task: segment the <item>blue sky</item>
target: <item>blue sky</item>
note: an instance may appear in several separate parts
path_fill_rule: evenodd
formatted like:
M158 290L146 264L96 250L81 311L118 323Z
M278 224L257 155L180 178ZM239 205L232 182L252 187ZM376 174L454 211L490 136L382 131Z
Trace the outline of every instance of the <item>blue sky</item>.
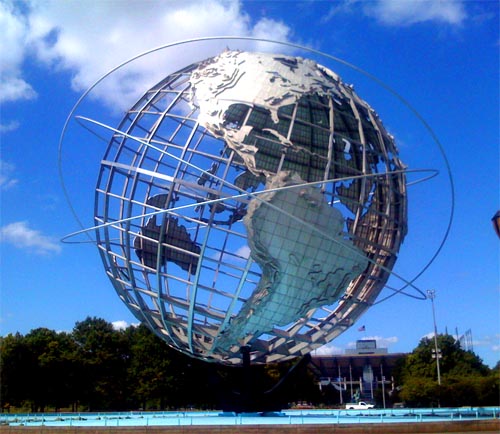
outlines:
M15 2L0 0L0 123L1 277L0 334L27 332L36 326L66 331L88 315L102 317L118 326L135 322L105 276L96 248L90 243L62 244L59 239L79 229L66 201L58 176L58 140L68 113L84 91L106 71L140 52L171 42L204 36L231 35L283 40L326 52L373 74L408 101L433 130L446 152L455 185L454 221L447 241L434 263L414 282L421 290L434 289L438 332L461 333L472 330L474 350L489 366L500 360L500 320L499 241L492 229L491 218L499 208L499 7L496 1L375 0L371 1L139 1L67 1ZM397 141L403 161L413 169L439 169L438 178L409 187L409 231L394 270L409 280L418 274L438 249L450 214L450 186L444 160L428 131L393 95L361 74L327 59L316 58L355 85L357 92L373 106ZM237 41L221 41L209 45L196 44L143 59L121 81L113 77L97 90L81 111L97 119L115 122L145 86L192 61L207 57L226 47L269 51L269 45ZM371 308L354 327L329 344L324 352L342 352L360 338L375 338L392 353L410 351L433 330L431 302L398 295ZM85 145L85 130L74 128L62 151L63 171L72 200L84 225L91 226L93 194L98 164L104 150ZM365 324L366 333L356 331Z

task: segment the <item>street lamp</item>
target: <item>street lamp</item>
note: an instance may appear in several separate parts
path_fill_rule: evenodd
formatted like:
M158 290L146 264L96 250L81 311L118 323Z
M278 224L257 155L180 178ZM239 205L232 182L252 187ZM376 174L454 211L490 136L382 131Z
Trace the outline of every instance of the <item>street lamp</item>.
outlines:
M431 300L432 306L433 317L434 331L435 356L436 360L437 372L438 385L440 386L441 384L440 365L439 360L441 356L440 351L438 347L437 336L437 330L435 312L434 304L434 300L436 296L435 290L427 290L427 298Z

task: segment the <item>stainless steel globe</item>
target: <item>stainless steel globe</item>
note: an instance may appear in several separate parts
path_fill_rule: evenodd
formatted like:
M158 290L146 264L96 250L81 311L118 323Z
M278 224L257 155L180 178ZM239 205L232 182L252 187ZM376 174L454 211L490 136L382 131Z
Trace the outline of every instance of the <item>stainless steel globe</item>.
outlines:
M399 160L397 147L373 109L332 71L312 61L296 57L235 51L226 51L217 56L188 66L170 75L146 92L124 116L108 145L101 164L95 195L95 216L97 244L106 272L119 296L135 316L171 346L191 356L227 364L241 363L240 347L248 346L254 363L281 361L305 354L325 344L350 327L374 301L387 282L407 230L407 200L404 164Z

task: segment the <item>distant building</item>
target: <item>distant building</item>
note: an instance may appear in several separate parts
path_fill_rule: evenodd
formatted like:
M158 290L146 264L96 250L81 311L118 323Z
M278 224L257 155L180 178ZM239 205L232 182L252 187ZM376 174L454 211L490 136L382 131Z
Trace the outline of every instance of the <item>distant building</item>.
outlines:
M346 350L345 354L318 356L312 356L311 367L317 378L320 389L333 388L333 397L338 396L338 404L360 400L374 402L377 395L381 397L382 405L386 405L386 398L397 388L393 376L393 371L398 362L405 358L406 353L388 353L387 348L378 348L375 340L364 340L356 341L356 348Z
M367 339L363 340L357 340L355 349L346 349L345 352L346 355L375 355L388 354L387 348L377 348L376 340L370 340Z

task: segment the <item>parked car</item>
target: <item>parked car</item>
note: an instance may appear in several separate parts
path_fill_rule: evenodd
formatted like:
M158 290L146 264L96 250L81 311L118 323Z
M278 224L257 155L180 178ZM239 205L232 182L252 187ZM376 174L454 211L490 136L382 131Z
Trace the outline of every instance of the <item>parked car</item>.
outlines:
M357 403L347 403L345 407L347 409L356 409L358 410L375 408L373 404L369 404L363 401L361 401Z

